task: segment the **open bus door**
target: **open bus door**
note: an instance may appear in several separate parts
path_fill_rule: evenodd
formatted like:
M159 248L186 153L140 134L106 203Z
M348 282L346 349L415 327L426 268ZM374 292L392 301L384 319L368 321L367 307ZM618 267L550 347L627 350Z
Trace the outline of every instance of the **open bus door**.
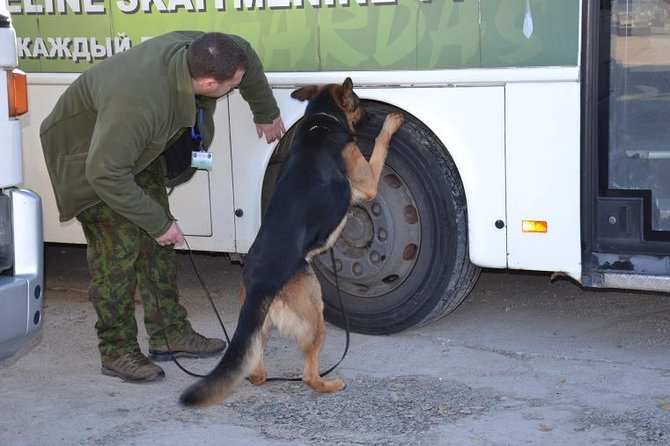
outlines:
M670 291L670 24L668 20L668 3L664 0L601 0L597 2L585 2L586 31L584 35L584 129L584 230L583 283L588 286ZM645 22L645 33L621 29L622 17L635 17L639 22L641 13L654 19Z

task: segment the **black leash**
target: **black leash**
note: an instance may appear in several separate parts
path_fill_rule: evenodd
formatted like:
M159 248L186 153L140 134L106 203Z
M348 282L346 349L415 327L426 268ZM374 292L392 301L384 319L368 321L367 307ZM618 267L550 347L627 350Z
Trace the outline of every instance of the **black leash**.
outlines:
M348 316L345 311L343 300L340 292L339 281L335 262L334 251L330 247L330 254L340 308L344 318L346 338L345 348L342 356L336 364L326 371L321 373L319 377L324 377L333 371L345 358L349 348L350 342L350 333ZM200 283L221 326L229 347L230 339L224 324L215 305L210 292L201 275L198 270L188 241L184 238L187 248L192 266ZM169 353L172 360L182 371L191 376L204 379L207 375L198 374L190 371L180 364L170 347L165 330L162 330L164 339ZM267 378L266 381L301 381L303 377L289 378L272 377L274 378ZM156 300L157 308L160 308L158 297L156 295Z
M333 371L344 359L348 351L350 343L350 327L348 318L347 314L345 310L344 303L341 294L339 284L339 277L338 277L335 259L333 248L331 246L330 253L332 267L335 279L335 283L341 312L343 316L345 324L345 331L346 339L345 348L341 358L337 363L325 372L324 372L319 376L323 377L327 375Z
M188 251L190 260L197 277L200 283L221 326L227 342L230 346L230 339L224 324L215 305L210 292L196 266L194 258L188 241L184 238ZM187 374L194 377L203 378L208 375L203 375L192 372L187 369L179 362L170 348L167 336L165 330L162 331L166 346L170 355L171 360L177 365L177 367ZM156 295L157 308L160 308L158 298Z

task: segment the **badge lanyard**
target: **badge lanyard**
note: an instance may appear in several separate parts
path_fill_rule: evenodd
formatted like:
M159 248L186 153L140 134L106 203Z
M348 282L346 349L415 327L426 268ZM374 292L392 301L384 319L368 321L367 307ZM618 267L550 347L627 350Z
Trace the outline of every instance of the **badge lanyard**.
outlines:
M196 123L191 129L191 138L198 141L198 150L192 152L191 167L204 170L210 171L212 167L212 154L206 151L205 150L203 144L203 119L204 111L202 107L199 107Z

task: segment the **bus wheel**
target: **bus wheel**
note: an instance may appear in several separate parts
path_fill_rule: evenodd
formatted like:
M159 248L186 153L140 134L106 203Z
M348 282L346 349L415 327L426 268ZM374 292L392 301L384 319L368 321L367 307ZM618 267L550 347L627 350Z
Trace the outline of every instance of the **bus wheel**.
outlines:
M432 132L414 117L405 114L405 123L394 136L380 182L378 195L372 202L352 207L345 229L333 248L340 291L351 331L370 334L387 334L430 323L448 314L462 302L474 285L481 270L469 262L465 193L455 165L446 149ZM313 260L322 286L326 320L343 328L346 321L341 311L330 254L326 252ZM359 129L358 141L364 153L369 156L386 114L395 108L374 102L366 102L370 120L364 129Z

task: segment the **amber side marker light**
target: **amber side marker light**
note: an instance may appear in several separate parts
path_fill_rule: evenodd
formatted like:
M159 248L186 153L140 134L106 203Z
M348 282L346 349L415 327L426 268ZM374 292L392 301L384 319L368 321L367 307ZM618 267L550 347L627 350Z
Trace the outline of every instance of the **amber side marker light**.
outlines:
M548 225L546 221L530 220L522 220L522 231L526 233L546 233L548 229Z
M27 77L25 73L18 69L15 69L7 73L7 82L9 105L9 115L12 117L16 117L24 114L28 112L28 102L27 81Z

